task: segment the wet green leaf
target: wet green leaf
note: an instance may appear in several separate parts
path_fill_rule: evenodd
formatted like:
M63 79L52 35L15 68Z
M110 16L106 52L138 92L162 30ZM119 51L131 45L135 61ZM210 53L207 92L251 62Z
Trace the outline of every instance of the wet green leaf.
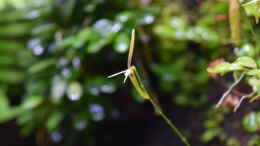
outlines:
M16 83L22 81L24 78L24 74L25 73L14 70L10 69L1 69L0 72L0 82L11 83Z
M248 80L250 85L253 86L259 86L260 88L260 79L259 79L255 77L251 77L253 78L249 78L249 80Z
M260 16L259 7L260 9L260 2L257 0L252 0L248 2L244 4L243 3L243 7L244 7L246 12L248 16L254 16L256 20L257 24L258 23Z
M221 129L219 128L213 128L209 129L205 132L203 133L202 137L202 141L205 142L209 142L210 141L217 136L218 136L221 131Z
M124 11L126 12L122 12L117 15L116 16L116 21L123 22L127 22L128 20L133 18L134 17L134 13L130 11Z
M0 123L1 123L5 122L14 118L22 112L23 112L20 107L11 107L9 101L9 100L3 89L0 88Z
M51 96L54 100L55 102L59 101L62 96L64 95L67 88L67 84L66 80L63 79L59 76L55 76L53 79L51 89Z
M68 98L73 101L79 100L81 97L83 93L83 89L80 83L75 81L75 82L70 83L68 87L67 94Z
M258 135L254 135L256 136L251 136L249 142L248 141L248 146L260 146L260 136Z
M48 37L51 32L55 32L55 31L58 27L56 24L52 23L46 23L48 24L43 24L33 28L32 33L33 35L40 36L42 38L44 37Z
M7 12L1 12L1 17L2 15L0 22L6 22L10 21L8 22L16 21L18 20L25 19L26 13L26 11L18 11L20 12L14 11L11 11Z
M13 65L15 62L15 58L13 58L10 56L0 56L0 66L6 66Z
M96 53L101 50L104 46L111 42L112 38L113 40L112 36L108 36L108 37L101 38L97 40L91 41L87 47L86 49L87 53Z
M130 41L128 35L124 33L120 33L122 34L119 34L115 40L114 47L117 52L122 53L126 52L128 49L128 48Z
M248 79L249 86L250 84L253 88L253 90L259 94L260 94L260 79L255 77L252 77Z
M43 60L38 62L34 64L28 69L29 73L33 74L36 73L40 72L55 64L56 60L54 59L45 59L47 60Z
M247 73L247 75L259 77L260 79L260 69L251 69L253 70L249 70Z
M255 112L253 112L249 114L244 117L243 121L243 125L246 131L251 132L256 132L257 130L260 126L259 117L260 119L260 114Z
M27 48L24 46L26 45L22 43L24 42L20 42L13 40L0 40L1 47L0 48L0 52L2 53L6 53L10 54L14 55L13 54L18 52L18 51Z
M0 89L0 115L4 114L9 111L10 107L10 106L8 98L5 93L3 89Z
M255 47L251 44L246 44L242 45L239 49L239 47L236 47L234 51L237 56L254 56L255 54Z
M12 23L14 24L2 25L1 24L0 35L1 36L19 36L26 35L30 33L31 24L25 23Z
M223 74L227 73L231 71L241 70L242 68L242 67L236 64L231 64L227 62L223 62L223 63L218 64L215 66L207 68L207 71L210 73L218 73Z
M49 115L48 119L46 123L46 126L49 132L53 132L58 126L59 123L61 122L62 118L63 117L61 112L55 111L53 112L52 112L50 116Z
M14 107L12 108L7 111L3 112L0 116L0 123L6 122L15 118L24 111L19 107Z
M43 98L40 96L29 96L31 97L26 97L21 104L21 107L26 110L29 110L34 108L41 104L43 102Z
M244 67L249 68L257 68L257 65L253 58L244 56L243 57L239 57L233 64L238 64L236 65Z
M90 39L92 39L90 38L94 36L92 35L95 35L93 31L89 28L85 28L80 32L78 33L74 39L71 40L73 40L72 43L73 45L71 46L78 48L76 47L80 47L84 44Z

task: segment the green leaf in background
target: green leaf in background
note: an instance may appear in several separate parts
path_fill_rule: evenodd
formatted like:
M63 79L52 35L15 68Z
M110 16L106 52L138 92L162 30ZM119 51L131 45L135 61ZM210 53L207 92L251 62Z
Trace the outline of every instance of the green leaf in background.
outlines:
M26 15L26 11L19 11L19 13L16 11L9 11L8 13L6 12L1 12L1 17L2 15L0 22L11 22L19 20L24 19Z
M82 29L76 36L73 42L73 47L80 47L84 44L90 39L91 39L92 36L93 38L94 33L92 29L87 27L87 28Z
M14 107L10 109L9 110L4 112L4 113L1 114L0 119L0 123L2 123L6 122L15 118L23 112L25 112L19 107Z
M57 27L58 28L57 24L51 23L44 23L46 24L42 24L36 27L35 27L31 30L33 35L38 36L41 38L48 38L50 34L51 34L56 31Z
M20 24L12 23L14 24L2 25L1 24L0 35L1 36L16 36L16 37L18 36L27 35L30 30L32 26L32 24L24 23L18 23Z
M34 74L42 71L55 64L56 62L56 60L54 59L45 59L47 60L43 60L38 62L34 64L28 69L29 73Z
M244 7L246 12L248 16L254 16L257 24L259 22L260 14L260 10L259 12L260 6L260 2L257 0L251 0L251 1L244 4L243 3L243 7Z
M10 6L17 8L15 9L20 9L24 7L25 7L28 2L31 2L31 0L1 0L0 3L0 10L2 10L7 7Z
M218 135L220 134L221 130L220 128L212 128L210 129L209 129L205 132L203 134L201 138L203 142L207 142L206 143L212 140Z
M5 93L3 89L0 88L0 115L2 115L7 112L8 112L8 111L10 108L10 106L8 98Z
M245 43L247 44L244 44L240 47L236 47L234 51L235 55L240 57L241 56L251 56L251 57L255 55L256 51L255 53L256 48L251 44L249 43Z
M63 79L59 76L55 76L52 81L51 94L51 96L54 101L54 102L58 102L65 93L66 90L68 85L67 84L66 80Z
M25 110L29 110L34 108L41 104L43 102L43 98L40 96L29 96L31 97L26 97L21 104L21 107Z
M207 68L207 71L210 73L217 73L222 74L222 75L231 71L243 70L242 69L242 67L236 64L231 64L227 62L223 62L223 63L218 64L212 67Z
M0 82L9 83L16 83L22 81L24 78L24 74L25 73L14 70L10 69L1 69L0 72Z
M249 141L248 144L248 146L260 146L260 136L258 135L254 135L256 136L252 136Z
M233 71L237 71L242 70L246 68L257 68L257 65L255 61L250 57L242 56L244 57L239 57L236 61L232 63L224 62L218 64L212 67L207 68L207 71L210 73L214 73L218 74L218 73L223 75L223 74Z
M257 65L253 58L245 56L241 57L240 57L232 64L238 64L236 65L244 67L249 68L257 68Z
M251 76L255 76L259 78L260 78L260 69L251 69L253 70L249 70L247 73L247 75Z
M244 117L243 122L244 129L249 132L256 132L260 127L260 112L253 112L249 114Z
M0 47L0 52L2 53L6 53L10 54L10 52L13 56L14 53L18 53L17 52L26 48L25 46L26 45L22 43L24 42L20 42L12 40L7 40L1 39L0 42L1 46Z
M58 125L62 119L63 116L62 113L57 111L53 111L49 117L48 118L47 123L46 121L46 126L49 132L53 132L58 126Z
M248 81L249 85L253 87L253 91L257 92L259 96L260 94L260 79L255 77L252 77L248 79Z
M54 5L57 7L55 7L56 11L61 19L65 22L67 22L72 15L75 7L76 1L67 0L63 0L61 1L54 1Z
M86 48L86 52L89 53L93 54L96 53L101 50L104 46L108 44L114 39L114 35L113 34L106 36L103 37L99 37L101 38L95 40L93 39L92 38Z
M130 20L131 19L133 19L134 15L135 14L131 11L124 11L116 15L116 21L121 22L126 22Z
M109 40L108 38L103 38L105 39L101 39L94 42L94 41L90 43L88 47L87 48L87 52L90 53L96 53L97 52L103 47L107 44L108 44Z
M0 123L1 123L5 122L14 118L22 112L23 112L20 107L11 107L9 102L8 98L4 92L4 90L0 88Z
M83 89L80 83L75 81L75 82L70 83L68 87L67 94L68 98L72 101L76 101L80 99L83 93Z
M128 48L130 41L128 35L124 33L120 33L116 38L115 40L114 47L115 50L120 53L125 53L128 49Z
M13 65L15 62L15 58L14 58L10 56L0 56L0 66L6 66Z

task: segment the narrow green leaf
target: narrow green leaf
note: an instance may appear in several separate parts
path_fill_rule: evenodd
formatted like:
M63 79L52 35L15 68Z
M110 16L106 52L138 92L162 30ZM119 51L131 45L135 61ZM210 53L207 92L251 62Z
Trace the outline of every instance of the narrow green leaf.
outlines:
M248 79L249 86L250 84L252 86L254 91L258 93L260 96L260 79L255 77L252 77Z
M260 14L259 10L260 6L260 2L257 0L252 0L244 4L243 5L243 6L245 9L247 15L250 16L254 16L257 24L259 22Z
M260 69L251 69L253 70L249 70L247 73L247 75L259 77L260 79Z
M0 82L10 83L14 83L22 81L24 78L24 74L21 72L15 70L7 69L1 69L0 72Z
M17 36L28 35L30 32L30 30L32 26L33 25L27 22L25 23L14 23L6 25L1 25L0 34L0 36Z
M254 112L252 113L251 113L245 116L243 120L243 125L246 131L251 132L256 132L260 125L257 121L258 121L257 119L258 117L256 113Z
M237 64L243 67L250 68L257 68L257 65L253 58L245 56L241 57L240 57L233 63L236 64Z
M6 112L8 112L8 111L10 107L10 106L8 98L5 93L3 89L0 89L0 115L1 115Z
M46 126L49 132L53 132L55 129L56 128L57 128L59 124L62 119L62 113L60 112L54 111L49 117L46 123Z
M8 112L6 112L0 115L0 123L2 123L6 122L15 118L23 112L25 111L23 110L19 107L14 107L10 109L9 108Z
M227 62L223 62L223 63L218 64L215 66L207 68L207 71L210 73L218 73L223 74L227 73L231 71L241 70L242 68L242 67L236 64L231 64Z
M87 53L96 53L101 50L104 46L111 42L112 38L110 37L103 37L103 38L96 40L90 42L86 49Z
M129 36L124 33L120 33L122 34L119 34L115 40L114 47L117 52L122 53L126 52L128 49L128 48L130 41L128 37Z
M32 74L40 72L48 68L49 67L50 67L55 64L56 60L54 59L45 59L47 60L40 61L31 66L28 70L30 74L31 73Z
M9 66L13 64L15 64L15 58L14 58L10 56L0 56L0 66Z
M42 103L43 102L43 98L39 96L31 96L26 98L25 98L21 104L21 107L26 110L35 108L36 107Z

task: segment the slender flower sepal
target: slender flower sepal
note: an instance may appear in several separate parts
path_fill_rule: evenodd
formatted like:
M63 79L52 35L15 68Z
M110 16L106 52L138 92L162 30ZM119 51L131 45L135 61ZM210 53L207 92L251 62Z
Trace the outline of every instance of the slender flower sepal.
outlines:
M130 75L132 72L130 69L126 69L126 70L113 74L107 77L110 78L111 78L121 74L124 74L125 77L124 78L123 83L125 83L127 79Z

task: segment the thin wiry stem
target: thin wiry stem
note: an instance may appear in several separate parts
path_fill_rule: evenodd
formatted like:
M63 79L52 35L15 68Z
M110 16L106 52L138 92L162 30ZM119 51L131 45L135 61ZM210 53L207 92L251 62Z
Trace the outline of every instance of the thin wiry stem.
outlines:
M234 111L235 113L237 110L240 106L243 100L252 96L256 93L254 92L251 93L243 96L242 96L238 104L235 106Z
M182 141L186 146L191 146L187 140L173 123L169 118L165 115L160 106L157 102L152 99L154 98L149 98L149 100L152 104L156 111L156 113L160 115L163 119L170 127L177 135Z
M220 107L220 106L223 102L225 99L233 89L243 78L245 74L246 73L242 73L240 77L238 77L240 78L236 80L230 87L222 96L218 103L217 102L216 108Z
M127 71L125 70L120 72L119 72L111 75L106 78L111 78L116 76L120 74L123 74Z
M259 95L255 95L255 97L254 95L250 101L251 102L252 102L258 99L259 97L260 99L260 96Z

